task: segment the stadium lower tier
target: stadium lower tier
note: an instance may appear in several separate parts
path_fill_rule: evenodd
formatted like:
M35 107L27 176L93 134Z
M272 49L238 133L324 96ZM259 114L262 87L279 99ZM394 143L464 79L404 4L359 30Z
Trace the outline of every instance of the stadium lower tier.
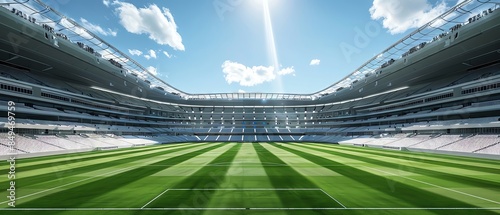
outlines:
M499 135L460 135L436 134L430 135L408 134L357 136L318 135L207 135L202 137L195 135L181 135L175 136L169 135L147 136L129 136L106 135L91 134L69 135L28 135L16 136L14 142L10 141L8 134L0 134L0 156L9 154L28 155L27 157L43 156L47 155L96 150L107 150L132 147L138 147L157 144L191 142L309 142L336 143L341 144L372 147L399 150L428 151L447 152L451 153L455 152L473 155L500 155L500 139Z

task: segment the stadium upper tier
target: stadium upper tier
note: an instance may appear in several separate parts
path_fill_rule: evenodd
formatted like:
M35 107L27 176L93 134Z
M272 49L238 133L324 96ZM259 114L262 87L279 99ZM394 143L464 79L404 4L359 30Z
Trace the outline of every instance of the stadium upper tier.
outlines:
M344 79L323 90L313 94L230 93L194 95L177 90L148 72L141 66L121 52L82 27L49 8L40 1L30 0L23 3L4 4L0 9L0 40L0 114L9 107L8 101L15 101L17 133L27 135L63 135L82 139L73 135L115 135L119 138L124 135L141 136L168 136L158 138L167 142L186 141L315 141L332 142L360 137L352 143L374 140L383 135L409 135L408 144L417 141L421 135L428 137L438 134L452 135L423 148L447 148L446 144L459 139L471 139L467 135L485 134L494 136L500 132L500 15L497 4L479 1L465 1L408 35L368 62ZM23 138L29 147L34 142L61 142L60 149L70 142L50 137L34 140ZM0 123L0 132L8 133L8 123L5 118ZM472 149L459 146L466 151L475 151L486 145L480 144ZM498 142L484 140L488 146L498 147ZM99 142L109 143L110 139L97 137ZM59 147L48 144L47 148ZM467 133L465 137L455 137Z
M131 58L96 35L39 0L30 0L22 2L14 1L2 4L2 32L17 32L2 36L2 61L26 70L32 70L102 91L117 94L123 94L168 103L205 104L201 101L219 101L254 100L253 105L266 101L293 101L289 104L314 104L332 102L343 102L362 99L373 96L401 90L415 86L438 77L447 76L443 69L460 74L490 62L496 57L494 53L498 50L498 26L500 15L495 11L499 5L489 1L469 0L461 2L433 20L412 32L371 59L343 79L320 91L310 94L250 93L189 94L178 89L161 80ZM25 46L25 39L36 42L39 47L51 46L50 53L42 52ZM435 65L436 60L440 61L439 65L448 64L454 67L445 68ZM477 52L486 53L480 60L475 59ZM13 43L13 35L17 36Z

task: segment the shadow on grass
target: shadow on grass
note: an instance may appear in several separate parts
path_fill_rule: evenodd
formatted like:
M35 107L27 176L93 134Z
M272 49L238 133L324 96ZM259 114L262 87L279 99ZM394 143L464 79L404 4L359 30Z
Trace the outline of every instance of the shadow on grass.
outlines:
M337 162L316 155L275 144L272 145L297 155L317 164L334 171L346 177L363 184L386 195L394 197L418 208L439 208L443 207L450 208L476 208L477 206L473 205L447 197L440 195L415 187L402 183L396 181L392 181L395 188L394 190L387 186L387 180L392 180L387 178L377 175ZM372 159L355 156L348 156L349 158L376 162ZM441 210L434 210L431 212L438 214L450 214L449 211ZM489 211L481 211L482 214L496 214L496 213ZM339 166L327 166L330 164L334 164ZM338 156L343 156L339 152ZM355 198L355 193L353 193L353 198Z

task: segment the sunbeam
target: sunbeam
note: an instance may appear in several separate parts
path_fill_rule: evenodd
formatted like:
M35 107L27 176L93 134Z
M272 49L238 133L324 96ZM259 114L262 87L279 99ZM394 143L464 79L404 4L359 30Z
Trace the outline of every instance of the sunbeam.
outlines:
M263 8L264 14L265 30L268 56L269 60L274 68L275 73L276 73L280 70L280 66L277 53L274 36L273 28L270 13L268 2L268 0L263 0ZM280 76L277 76L276 81L277 81L277 85L275 87L275 91L280 92L283 90L281 78Z

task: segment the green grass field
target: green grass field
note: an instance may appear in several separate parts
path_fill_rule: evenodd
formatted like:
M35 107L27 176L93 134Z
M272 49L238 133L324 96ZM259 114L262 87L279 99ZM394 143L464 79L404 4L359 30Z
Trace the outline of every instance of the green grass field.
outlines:
M4 161L0 169L0 214L205 214L448 214L500 214L500 161L430 154L415 153L325 144L307 143L183 143L140 148L93 152L18 160L16 165L16 208L8 207L8 167Z

